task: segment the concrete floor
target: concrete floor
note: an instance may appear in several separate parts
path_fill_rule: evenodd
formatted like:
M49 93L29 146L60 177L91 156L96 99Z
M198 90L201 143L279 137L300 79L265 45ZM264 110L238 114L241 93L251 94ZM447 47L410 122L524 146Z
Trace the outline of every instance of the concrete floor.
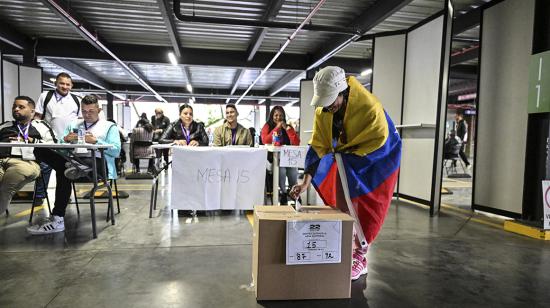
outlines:
M251 279L251 225L244 215L236 213L199 218L195 220L175 217L167 210L156 211L153 219L148 218L149 181L129 181L119 180L119 189L128 191L131 197L122 201L115 227L105 221L106 205L98 205L98 239L92 241L89 211L85 205L81 205L81 214L79 218L72 204L66 218L67 229L64 233L46 236L31 236L26 234L28 204L11 205L9 217L0 218L0 307L312 307L550 307L550 243L505 232L500 226L502 222L480 216L458 208L444 208L439 217L429 218L427 209L406 202L394 201L381 233L369 252L369 275L352 284L352 300L257 302L249 286ZM167 178L165 176L159 202L162 208L168 199Z

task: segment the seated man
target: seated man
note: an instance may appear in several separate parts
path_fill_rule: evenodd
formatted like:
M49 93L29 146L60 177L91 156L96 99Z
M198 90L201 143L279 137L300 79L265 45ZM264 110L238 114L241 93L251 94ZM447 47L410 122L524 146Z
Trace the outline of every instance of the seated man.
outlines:
M34 235L54 233L64 231L64 222L65 210L68 204L71 193L71 181L84 175L83 171L91 171L92 159L96 160L98 173L101 178L105 178L100 158L99 157L100 153L96 151L96 157L92 158L90 152L80 154L76 154L84 162L86 166L71 166L71 163L67 164L67 160L59 153L49 149L36 149L35 154L38 160L46 163L56 170L56 177L57 181L55 202L55 206L52 212L52 216L50 221L39 225L34 225L27 228L28 232ZM108 179L116 179L116 172L115 159L120 155L121 144L117 126L113 123L105 120L99 119L99 114L101 110L96 96L88 95L82 99L82 114L84 119L80 119L73 122L66 128L63 143L76 143L78 140L77 130L83 130L85 134L85 142L89 144L111 144L113 147L105 151L108 173Z
M456 134L454 130L452 130L449 135L444 144L444 159L455 159L458 157L461 147L461 143L460 139L456 136Z
M226 104L226 121L220 126L215 129L214 134L214 139L213 144L216 146L241 145L253 146L253 140L249 130L237 123L237 118L239 114L234 104Z
M33 152L33 148L7 147L0 147L0 213L3 213L9 205L14 194L28 183L36 179L40 173L40 167L36 161ZM33 120L35 107L35 103L30 97L24 96L16 97L12 107L12 115L15 120L5 122L0 125L0 142L13 142L36 143L46 142L55 143L54 135L50 127L44 122L40 120Z

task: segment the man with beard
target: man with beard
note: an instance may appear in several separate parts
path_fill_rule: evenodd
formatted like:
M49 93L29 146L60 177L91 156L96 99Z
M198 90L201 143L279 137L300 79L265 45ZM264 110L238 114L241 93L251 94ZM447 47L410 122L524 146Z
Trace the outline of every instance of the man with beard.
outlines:
M35 113L35 119L44 120L51 126L55 134L58 139L62 138L66 127L80 115L80 105L79 98L74 94L71 91L73 85L71 76L65 72L61 72L56 77L55 85L57 89L42 92L37 102ZM41 205L47 189L52 168L45 163L41 163L41 170L44 180L37 183L35 205Z
M9 147L2 147L0 150L0 212L4 212L9 205L14 194L24 186L37 178L40 173L40 167L36 161L33 152L33 148ZM27 143L55 143L53 132L47 124L40 120L32 120L34 115L35 107L35 103L30 97L24 96L19 96L15 98L12 108L12 115L15 120L5 122L0 125L0 142Z

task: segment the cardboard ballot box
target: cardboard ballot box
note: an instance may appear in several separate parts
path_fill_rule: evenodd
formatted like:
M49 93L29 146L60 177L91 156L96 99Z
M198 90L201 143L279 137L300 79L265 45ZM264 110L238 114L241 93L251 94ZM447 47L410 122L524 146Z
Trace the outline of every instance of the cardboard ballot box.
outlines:
M295 212L291 206L256 206L254 210L253 255L253 282L255 287L257 300L325 299L344 298L351 298L351 266L353 234L353 218L346 214L328 207L305 207L304 212Z

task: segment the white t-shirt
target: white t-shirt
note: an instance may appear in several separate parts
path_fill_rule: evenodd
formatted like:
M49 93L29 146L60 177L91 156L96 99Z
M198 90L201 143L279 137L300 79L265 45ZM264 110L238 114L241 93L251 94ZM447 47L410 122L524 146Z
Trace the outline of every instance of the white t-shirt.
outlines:
M54 92L46 107L47 111L44 111L44 101L49 91L45 91L40 96L35 109L37 113L45 114L44 120L49 123L58 139L63 137L65 129L72 121L77 119L80 115L78 107L73 98L70 91L66 96L63 97L56 92Z

